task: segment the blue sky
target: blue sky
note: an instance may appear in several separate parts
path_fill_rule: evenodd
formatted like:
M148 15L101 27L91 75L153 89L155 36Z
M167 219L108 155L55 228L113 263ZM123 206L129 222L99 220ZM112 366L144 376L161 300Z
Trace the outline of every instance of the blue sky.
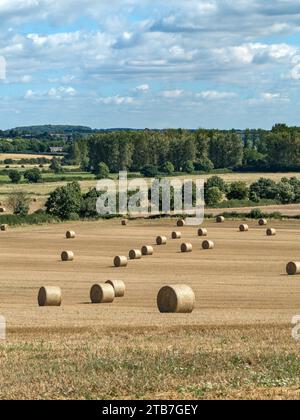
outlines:
M275 122L284 122L291 125L300 125L299 113L300 59L300 0L274 0L270 2L259 0L172 0L166 2L148 0L0 0L0 128L4 129L22 125L45 124L77 124L100 128L118 127L153 128L181 127L190 128L270 128ZM6 63L6 78L2 73L4 59Z

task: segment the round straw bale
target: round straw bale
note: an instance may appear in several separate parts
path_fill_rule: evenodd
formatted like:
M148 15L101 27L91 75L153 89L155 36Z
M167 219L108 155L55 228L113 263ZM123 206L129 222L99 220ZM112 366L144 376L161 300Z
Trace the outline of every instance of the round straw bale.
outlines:
M66 234L66 238L69 239L74 239L76 237L76 233L73 231L67 231Z
M192 252L193 248L193 247L191 243L183 243L181 246L181 252L184 253Z
M105 282L107 283L105 284L110 284L114 289L116 299L117 298L119 298L124 297L125 293L126 287L124 282L120 280L109 280Z
M149 256L153 255L154 251L153 247L152 246L148 246L146 245L142 247L141 252L142 250L142 255L145 256Z
M142 252L140 250L134 249L129 251L129 259L132 260L141 259L142 257Z
M49 286L47 287L41 287L38 294L38 302L39 306L43 307L46 306L61 306L62 300L62 293L60 288L58 287Z
M114 301L115 297L115 290L111 284L106 283L104 284L97 284L93 285L90 291L90 298L92 303L94 304L107 303L111 303Z
M0 228L1 228L1 231L7 231L8 229L8 225L6 224L2 224Z
M116 256L114 259L114 266L117 267L126 267L128 265L128 261L127 257L123 256Z
M74 259L74 253L71 251L63 251L61 255L61 260L65 262L68 261L73 261Z
M5 207L0 207L0 213L6 213L6 211L7 211Z
M268 223L269 222L265 219L260 219L258 223L259 223L259 226L266 226Z
M267 236L276 236L277 232L276 229L272 228L268 228L266 232Z
M193 291L189 286L183 285L174 285L172 286L166 286L161 289L158 294L157 299L157 304L158 308L161 313L190 313L193 311L195 304L195 295Z
M177 221L177 227L184 227L186 224L185 220L181 219Z
M246 224L241 224L239 228L240 232L245 232L249 231L249 226Z
M287 264L286 270L288 275L293 275L300 274L300 262L291 262Z
M172 233L172 239L180 239L182 237L182 233L177 231L177 232L175 231L173 232Z
M198 231L198 236L203 237L207 236L208 234L208 230L204 228L200 228Z
M125 219L124 218L121 222L122 226L126 226L128 223L129 222Z
M166 245L167 243L167 237L163 236L158 236L156 239L157 246L158 245Z
M225 220L224 216L217 216L216 221L218 223L224 223L225 221Z
M215 246L213 241L209 241L207 240L202 243L202 247L205 251L206 250L214 249L214 245Z

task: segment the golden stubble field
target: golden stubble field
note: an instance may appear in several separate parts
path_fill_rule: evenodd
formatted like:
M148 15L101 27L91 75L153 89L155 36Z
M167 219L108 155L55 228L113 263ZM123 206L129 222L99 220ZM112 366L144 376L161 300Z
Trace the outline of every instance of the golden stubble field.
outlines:
M114 255L127 255L130 248L138 248L144 244L155 244L156 235L165 234L170 238L171 230L177 230L174 221L132 221L127 227L120 226L120 221L81 222L39 227L25 227L2 232L0 236L0 313L6 317L8 326L7 340L0 343L0 398L286 398L299 398L300 344L291 338L291 321L293 316L300 313L300 281L298 277L288 277L285 273L285 266L288 261L300 259L300 223L296 221L270 223L278 230L277 237L267 237L264 229L249 221L250 231L245 233L238 232L239 222L228 221L220 226L211 221L204 224L216 246L214 250L203 251L201 245L202 239L197 237L197 227L182 227L183 240L169 240L167 246L156 247L154 256L131 262L127 268L113 269L112 262ZM186 283L194 289L197 301L193 314L159 314L156 305L156 296L161 285ZM115 301L112 305L89 305L89 291L92 284L114 278L124 280L127 286L126 297ZM38 288L43 285L59 285L63 291L63 304L61 308L38 308L37 303ZM74 250L75 262L64 263L59 260L62 250ZM192 242L194 249L192 254L180 254L181 241ZM76 240L65 240L64 233L69 227L77 232Z

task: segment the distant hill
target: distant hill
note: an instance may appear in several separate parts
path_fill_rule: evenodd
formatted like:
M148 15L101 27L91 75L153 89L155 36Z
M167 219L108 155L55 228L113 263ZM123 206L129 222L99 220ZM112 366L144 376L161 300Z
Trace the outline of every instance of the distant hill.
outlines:
M36 126L18 127L10 130L6 130L5 133L13 133L20 136L25 135L39 136L45 134L51 135L60 134L70 135L71 134L89 134L94 131L89 127L82 126L62 125L42 125L40 126Z

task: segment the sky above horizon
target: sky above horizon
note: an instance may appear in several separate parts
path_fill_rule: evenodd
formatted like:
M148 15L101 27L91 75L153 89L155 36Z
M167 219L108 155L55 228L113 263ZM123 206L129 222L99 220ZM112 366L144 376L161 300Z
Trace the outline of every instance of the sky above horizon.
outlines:
M300 0L294 0L188 0L170 0L166 2L150 0L0 0L0 130L18 126L44 124L66 124L85 125L94 128L128 127L137 128L269 128L276 123L299 125L300 47ZM3 74L4 60L6 64L6 75Z

